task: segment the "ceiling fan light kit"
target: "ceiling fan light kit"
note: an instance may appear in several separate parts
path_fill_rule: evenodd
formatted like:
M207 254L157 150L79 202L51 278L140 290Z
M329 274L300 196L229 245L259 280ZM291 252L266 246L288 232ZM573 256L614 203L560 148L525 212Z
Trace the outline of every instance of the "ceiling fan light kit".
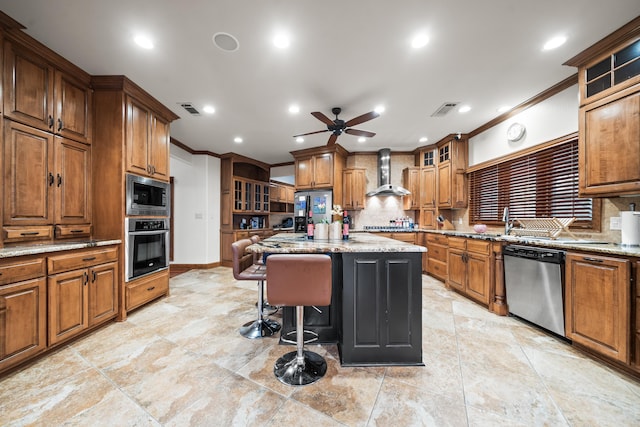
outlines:
M343 132L351 135L369 138L375 136L375 133L351 128L351 127L365 122L381 116L375 110L356 117L346 122L338 117L341 112L341 108L337 107L332 108L332 112L335 116L334 121L321 112L313 112L310 114L328 126L326 130L314 131L293 136L295 138L319 133L332 132L326 145L331 145L335 144L337 139Z

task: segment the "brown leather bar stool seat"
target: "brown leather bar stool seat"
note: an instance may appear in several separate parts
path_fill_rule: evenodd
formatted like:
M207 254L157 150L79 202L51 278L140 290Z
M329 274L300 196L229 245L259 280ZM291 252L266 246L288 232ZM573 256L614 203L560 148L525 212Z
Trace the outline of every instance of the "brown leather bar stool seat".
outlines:
M263 304L264 282L266 279L266 265L255 265L253 262L253 254L246 252L246 248L252 244L251 239L242 239L232 243L233 265L233 275L236 280L256 280L258 283L259 293L257 309L258 313L257 320L248 322L240 328L240 334L247 338L253 339L272 335L281 329L281 325L275 321L263 317Z
M331 264L331 259L328 255L320 254L271 254L266 258L267 270L267 291L272 304L296 307L296 351L285 354L277 360L274 366L274 374L282 382L289 385L305 385L313 383L323 377L327 369L327 364L323 357L314 352L304 350L304 306L328 306L331 302L332 285Z

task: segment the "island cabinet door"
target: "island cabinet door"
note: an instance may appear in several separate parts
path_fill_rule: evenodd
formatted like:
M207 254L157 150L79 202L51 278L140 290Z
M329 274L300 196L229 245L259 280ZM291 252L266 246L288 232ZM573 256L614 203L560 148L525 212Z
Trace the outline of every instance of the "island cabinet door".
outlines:
M342 363L347 365L387 364L404 365L422 365L421 336L421 253L344 253L343 258L343 294L342 315L343 325L340 343Z

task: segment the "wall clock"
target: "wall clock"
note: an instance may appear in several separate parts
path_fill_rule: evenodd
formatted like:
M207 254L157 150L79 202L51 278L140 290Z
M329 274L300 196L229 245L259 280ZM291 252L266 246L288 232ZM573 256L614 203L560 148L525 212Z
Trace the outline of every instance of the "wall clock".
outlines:
M520 123L517 123L517 122L510 125L507 131L507 139L512 142L514 142L520 140L524 135L526 130L525 126Z

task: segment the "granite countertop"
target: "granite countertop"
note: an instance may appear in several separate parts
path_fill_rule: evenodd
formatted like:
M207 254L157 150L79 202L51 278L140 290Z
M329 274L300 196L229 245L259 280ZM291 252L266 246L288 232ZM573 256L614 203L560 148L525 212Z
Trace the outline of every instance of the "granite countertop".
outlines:
M61 251L66 251L70 250L104 246L117 244L121 244L121 240L117 239L111 240L92 240L76 241L36 244L20 246L15 246L0 248L0 259L27 255L42 254Z
M248 250L257 253L321 253L334 252L338 253L347 252L357 253L384 252L426 252L426 248L422 246L407 243L367 233L356 233L350 236L349 240L308 240L305 233L280 233L261 241L248 247Z

